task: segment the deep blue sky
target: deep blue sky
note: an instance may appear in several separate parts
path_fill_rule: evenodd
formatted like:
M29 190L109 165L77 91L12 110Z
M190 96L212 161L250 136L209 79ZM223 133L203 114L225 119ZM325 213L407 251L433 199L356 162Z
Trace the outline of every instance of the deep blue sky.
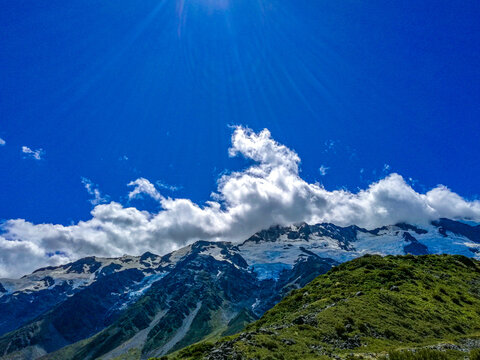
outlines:
M257 131L268 127L276 140L296 150L302 160L302 178L321 182L330 190L342 187L355 191L382 177L385 163L389 169L415 181L415 188L422 192L440 183L468 198L477 198L480 173L480 1L383 1L241 0L69 0L9 0L0 2L0 137L7 143L0 147L0 219L23 218L35 222L69 223L90 218L91 203L80 178L88 178L113 200L126 204L127 183L141 176L181 188L174 192L161 188L162 193L201 202L207 200L221 172L245 167L245 161L227 157L232 124L246 125ZM43 160L35 160L20 151L22 146L44 150ZM325 177L318 170L321 164L329 168ZM136 202L131 205L149 208L153 204Z

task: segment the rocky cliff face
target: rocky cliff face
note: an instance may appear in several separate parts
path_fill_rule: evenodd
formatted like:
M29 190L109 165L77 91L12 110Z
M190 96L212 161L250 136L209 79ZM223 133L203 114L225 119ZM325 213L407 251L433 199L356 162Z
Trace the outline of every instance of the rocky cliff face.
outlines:
M367 253L390 254L423 254L447 253L478 257L480 246L480 227L444 219L427 226L400 224L369 230L354 226L340 227L330 224L278 226L259 232L240 244L200 241L162 257L150 253L113 259L87 258L63 266L40 269L18 280L0 279L0 332L15 330L0 337L0 355L7 359L19 356L24 359L35 358L74 343L57 353L52 354L50 358L67 359L112 358L128 351L136 353L139 358L164 354L205 338L235 332L248 322L260 316L286 295L290 290L302 287L318 275L327 272L332 266Z

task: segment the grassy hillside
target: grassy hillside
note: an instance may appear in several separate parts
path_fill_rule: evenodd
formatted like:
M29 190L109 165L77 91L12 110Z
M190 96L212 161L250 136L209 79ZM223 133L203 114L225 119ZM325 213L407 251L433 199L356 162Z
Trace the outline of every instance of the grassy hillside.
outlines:
M427 255L423 256L367 256L345 263L318 277L302 289L294 291L256 322L250 325L241 333L214 343L203 343L191 346L171 356L178 359L309 359L352 358L381 358L391 352L389 359L464 359L466 355L473 359L479 359L478 352L469 354L472 349L480 347L480 263L463 256ZM413 354L399 349L426 348Z

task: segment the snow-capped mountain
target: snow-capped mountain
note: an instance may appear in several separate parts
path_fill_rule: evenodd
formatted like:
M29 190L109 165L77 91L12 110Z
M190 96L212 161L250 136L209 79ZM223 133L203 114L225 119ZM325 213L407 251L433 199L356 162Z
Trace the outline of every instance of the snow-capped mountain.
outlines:
M88 257L62 266L41 268L30 274L18 279L0 279L0 334L10 331L41 314L97 282L106 283L116 274L117 283L115 292L108 295L112 303L116 302L121 306L134 300L135 294L139 296L145 287L164 273L162 267L168 267L168 263L161 263L161 257L147 253L140 256L125 256L118 258L108 258ZM127 292L129 296L121 296ZM115 313L115 307L111 310Z
M473 226L468 224L447 219L441 219L428 225L419 226L407 224L401 224L386 226L372 230L367 230L356 226L340 227L330 224L321 224L313 225L303 224L286 227L277 226L260 232L254 235L239 246L240 253L250 266L253 266L260 276L267 276L263 271L267 269L267 273L274 273L273 268L289 268L300 258L312 253L320 257L332 259L339 262L343 262L366 254L397 255L410 254L415 255L448 253L480 258L480 225Z
M152 254L149 258L148 253L141 256L125 256L118 258L107 258L89 257L81 259L75 262L60 266L41 268L28 275L26 275L19 279L0 279L4 290L0 297L5 295L22 292L33 292L56 288L54 287L69 285L69 290L73 291L78 288L88 286L100 277L132 268L147 272L152 272L152 267L158 267L160 261L160 257Z
M162 257L147 252L141 256L126 256L119 258L85 258L63 266L43 268L18 280L0 279L0 333L0 359L34 359L49 353L47 359L96 358L109 359L128 351L138 353L138 359L164 354L209 336L218 336L235 332L273 306L291 289L300 287L337 264L368 253L387 254L411 254L448 253L480 258L480 226L445 219L441 219L426 226L400 224L369 230L355 226L341 227L331 224L277 226L259 232L241 243L199 241ZM64 350L54 351L70 344ZM90 338L80 343L75 342Z

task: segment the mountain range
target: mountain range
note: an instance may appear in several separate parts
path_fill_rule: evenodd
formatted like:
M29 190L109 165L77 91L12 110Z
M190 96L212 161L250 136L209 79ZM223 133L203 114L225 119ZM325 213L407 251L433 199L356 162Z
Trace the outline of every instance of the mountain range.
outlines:
M145 359L174 352L199 341L213 339L238 333L248 324L259 318L293 290L301 288L317 277L342 263L368 254L395 255L457 254L473 258L480 258L480 225L446 219L440 219L427 225L399 224L368 230L356 226L342 227L330 224L275 226L257 233L240 243L199 241L164 256L159 256L148 252L140 256L125 256L118 258L87 257L65 265L39 269L19 279L0 279L0 359Z

